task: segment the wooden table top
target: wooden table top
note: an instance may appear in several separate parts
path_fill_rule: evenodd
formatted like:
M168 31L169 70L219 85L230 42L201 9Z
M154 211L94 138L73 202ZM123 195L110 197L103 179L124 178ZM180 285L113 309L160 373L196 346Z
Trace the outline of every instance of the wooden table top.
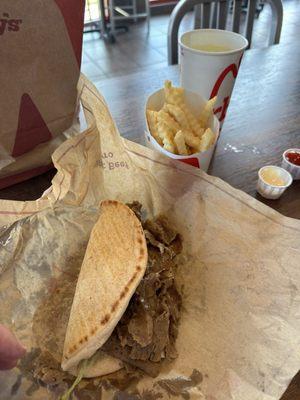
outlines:
M292 147L300 147L300 48L299 44L287 45L278 44L264 49L248 50L244 56L218 144L209 170L210 174L221 178L235 187L244 191L285 215L291 217L300 218L300 181L295 181L291 187L277 200L266 200L256 193L257 172L260 167L271 164L280 165L283 151ZM96 83L97 87L105 97L113 116L122 135L134 141L144 143L143 132L145 128L144 106L148 95L162 87L165 79L169 79L175 84L179 84L179 66L170 66L133 74Z
M298 43L287 45L280 44L263 49L248 50L243 59L223 128L209 172L211 174L221 178L233 186L246 192L287 216L300 218L300 180L295 182L279 200L265 200L256 193L257 170L262 166L271 164L280 165L283 151L292 147L300 147L300 47ZM160 67L156 69L154 65L151 70L95 83L97 87L105 97L113 116L122 135L132 140L142 143L145 125L144 114L144 107L147 96L162 86L165 79L170 79L175 84L179 83L179 66ZM50 184L55 170L6 189L0 190L0 199L32 200L38 198ZM300 400L300 373L297 374L281 400Z

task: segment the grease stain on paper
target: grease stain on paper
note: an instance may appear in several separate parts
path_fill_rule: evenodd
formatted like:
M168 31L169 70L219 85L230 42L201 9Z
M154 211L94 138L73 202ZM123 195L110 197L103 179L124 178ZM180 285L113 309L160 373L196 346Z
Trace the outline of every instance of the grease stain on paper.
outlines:
M190 398L189 390L194 387L198 386L203 380L203 376L201 372L195 369L194 369L192 373L189 378L182 377L178 377L173 379L164 379L157 382L157 384L169 394L174 396L183 398L185 400L189 400Z
M164 392L169 398L176 397L181 399L188 400L192 397L189 392L192 388L198 387L203 380L203 376L201 372L195 369L189 377L177 377L173 379L164 379L157 381L154 385L152 389L145 389L140 393L129 393L125 391L120 391L115 394L113 400L157 400L165 398Z

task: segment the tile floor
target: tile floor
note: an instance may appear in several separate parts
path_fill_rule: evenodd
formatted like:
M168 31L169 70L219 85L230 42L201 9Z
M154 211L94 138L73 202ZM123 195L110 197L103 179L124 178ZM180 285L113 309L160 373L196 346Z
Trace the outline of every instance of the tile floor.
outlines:
M155 68L167 65L167 32L169 16L167 15L151 17L151 26L149 35L147 35L146 23L142 21L136 24L130 24L128 33L122 33L118 34L116 43L112 44L107 43L99 37L99 33L85 33L84 37L82 63L82 71L94 82L109 78L128 74L150 68ZM285 43L291 41L300 39L300 0L283 0L284 8L284 18L281 37L281 42ZM266 4L258 19L255 19L252 48L258 48L266 46L271 20L271 13L270 6ZM180 31L184 32L193 28L193 16L191 12L184 18L180 27Z

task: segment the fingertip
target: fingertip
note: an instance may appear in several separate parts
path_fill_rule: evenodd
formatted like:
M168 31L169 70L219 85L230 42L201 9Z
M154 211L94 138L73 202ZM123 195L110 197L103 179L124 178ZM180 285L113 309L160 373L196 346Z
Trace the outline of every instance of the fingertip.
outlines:
M4 326L0 324L0 360L16 360L23 356L26 352L26 350L19 340L16 337L9 329Z
M26 349L18 340L18 344L15 350L14 355L16 358L20 358L24 356L26 352Z
M14 360L4 360L0 361L0 370L9 370L15 368L17 365L18 360L16 359Z

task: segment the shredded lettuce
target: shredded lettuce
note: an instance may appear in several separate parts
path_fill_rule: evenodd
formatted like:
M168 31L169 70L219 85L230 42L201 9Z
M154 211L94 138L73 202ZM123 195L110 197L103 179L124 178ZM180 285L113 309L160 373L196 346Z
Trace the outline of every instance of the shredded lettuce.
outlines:
M79 367L79 371L77 376L75 380L71 386L60 398L60 400L69 400L70 397L72 393L78 384L79 384L83 377L84 371L87 365L88 361L89 360L84 360L80 363Z

